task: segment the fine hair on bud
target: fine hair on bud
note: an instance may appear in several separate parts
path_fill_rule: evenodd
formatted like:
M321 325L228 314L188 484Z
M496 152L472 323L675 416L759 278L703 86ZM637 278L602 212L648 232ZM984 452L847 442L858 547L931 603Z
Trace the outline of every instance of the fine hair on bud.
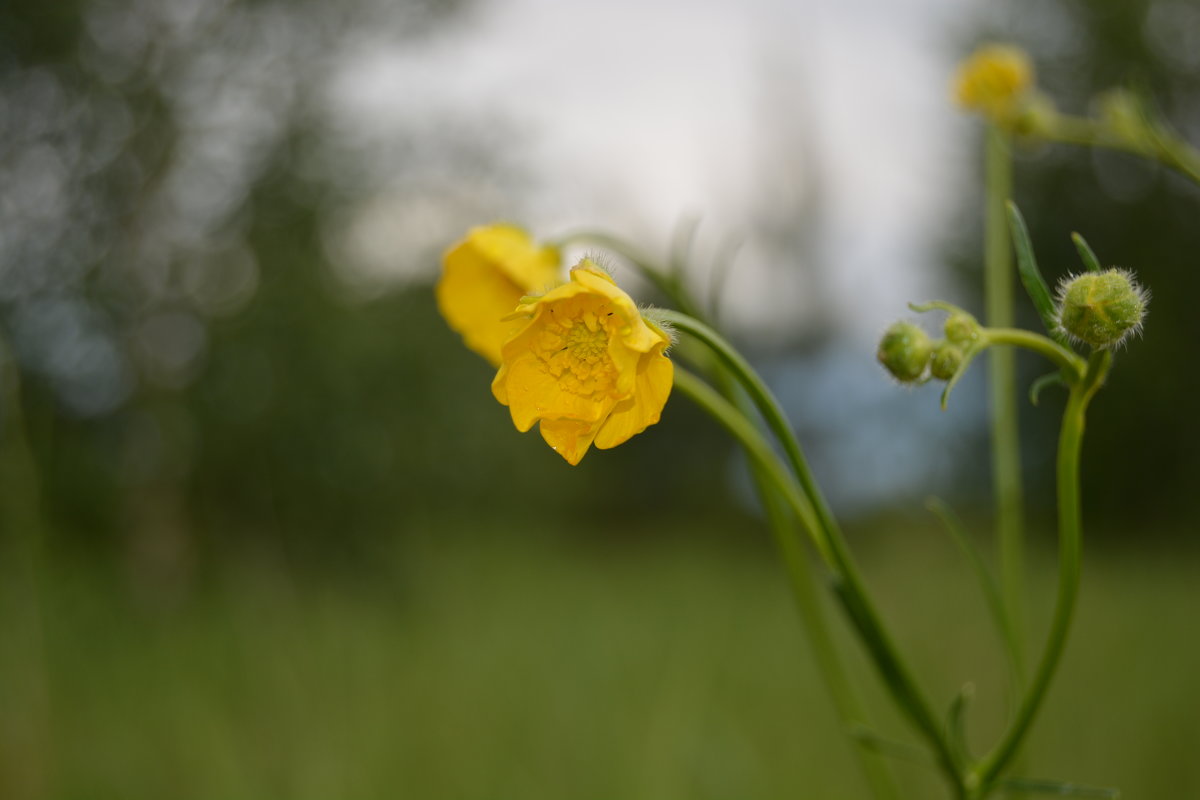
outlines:
M893 377L904 383L918 382L924 374L929 362L933 347L932 342L924 331L913 323L900 321L895 323L886 330L879 344L877 358Z
M1140 332L1149 300L1149 293L1136 282L1129 271L1112 267L1104 272L1069 276L1060 283L1058 294L1057 320L1061 330L1073 339L1099 349L1110 349L1118 347L1127 341L1129 337Z

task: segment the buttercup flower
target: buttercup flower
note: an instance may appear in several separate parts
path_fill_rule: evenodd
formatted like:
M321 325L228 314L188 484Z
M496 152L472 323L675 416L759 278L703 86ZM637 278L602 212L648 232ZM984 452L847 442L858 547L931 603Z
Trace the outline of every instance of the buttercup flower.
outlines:
M461 334L467 346L486 358L494 366L499 366L502 344L520 328L520 324L507 319L524 295L542 291L558 280L560 256L556 248L536 246L526 231L510 225L495 224L472 229L464 240L452 246L443 256L443 272L435 290L439 309L451 328Z
M1002 45L986 45L977 50L958 67L954 82L954 96L957 103L962 107L980 112L996 122L1011 121L1019 107L1019 103L1033 86L1034 70L1028 55L1019 48Z
M643 318L630 296L616 286L612 278L587 258L570 270L570 281L538 297L526 297L513 316L524 320L524 326L502 346L502 363L491 387L498 402L508 406L515 426L523 433L540 421L540 432L547 443L573 466L578 463L593 443L601 450L617 446L658 421L673 384L673 363L663 354L671 341L665 332Z

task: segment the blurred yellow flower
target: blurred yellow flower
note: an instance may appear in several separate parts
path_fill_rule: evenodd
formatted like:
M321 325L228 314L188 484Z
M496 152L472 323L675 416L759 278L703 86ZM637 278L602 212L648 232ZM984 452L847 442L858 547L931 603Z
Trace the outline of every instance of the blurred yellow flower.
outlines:
M1034 83L1034 70L1029 56L1021 49L1006 45L985 45L976 50L971 56L959 65L954 82L954 98L961 107L978 111L996 123L1010 120L1018 109L1020 102Z
M502 347L502 363L491 387L499 403L509 406L514 425L524 433L540 420L540 431L546 442L572 465L577 464L593 443L600 449L615 447L658 421L673 384L673 365L664 353L671 340L660 328L644 319L630 297L616 285L611 277L586 258L570 271L570 281L538 297L527 298L512 316L526 319L523 328Z
M522 326L508 318L526 294L543 291L559 280L560 255L554 247L537 247L525 231L510 225L495 224L472 229L464 240L452 246L443 256L443 272L435 290L439 309L451 328L461 334L467 346L486 358L494 367L500 364L502 344Z

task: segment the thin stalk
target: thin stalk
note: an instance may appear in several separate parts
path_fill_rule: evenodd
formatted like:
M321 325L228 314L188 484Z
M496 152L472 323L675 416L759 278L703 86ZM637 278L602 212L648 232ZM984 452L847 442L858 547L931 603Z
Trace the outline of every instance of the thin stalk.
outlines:
M988 344L1001 344L1022 347L1040 354L1064 370L1074 380L1082 379L1086 370L1086 362L1076 354L1044 336L1023 329L1007 328L989 328L983 331Z
M797 479L802 487L807 517L800 517L819 552L836 576L834 589L893 698L934 750L948 777L958 786L958 774L952 752L942 727L884 626L871 601L862 578L837 525L822 498L788 423L772 393L741 355L711 328L686 315L668 310L656 312L655 317L693 335L705 344L724 362L743 385L762 414L768 427L781 442Z
M753 477L767 516L772 535L787 565L800 616L816 661L846 731L864 727L866 715L846 676L828 627L812 577L812 567L805 549L797 542L794 521L785 508L781 507L779 496L766 472L751 459ZM625 258L640 274L666 294L677 307L687 312L698 321L702 316L699 305L693 301L683 282L682 260L676 260L669 272L642 252L625 241L601 232L579 231L559 238L558 246L573 242L590 242L613 250ZM890 770L866 742L855 738L855 754L874 795L881 800L891 800L898 795ZM724 395L733 403L744 420L752 419L725 365L717 365L714 370ZM688 373L681 378L686 384L690 377L698 386L705 386Z
M1023 529L1023 505L1016 398L1015 354L1005 348L991 351L989 360L993 486L996 508L997 539L999 544L1001 589L1018 648L1023 640L1023 606L1022 599L1024 552ZM985 289L986 325L991 328L1012 328L1014 323L1013 270L1007 207L1012 185L1012 164L1008 136L993 125L988 127L985 146L986 186L987 191L985 225ZM1019 648L1012 659L1015 664L1024 664L1023 654Z
M1064 414L1059 440L1056 467L1059 537L1060 541L1058 589L1055 612L1039 664L1012 722L998 745L968 777L968 786L985 794L1016 754L1041 705L1061 658L1071 623L1079 588L1082 544L1082 520L1079 469L1087 406L1102 383L1111 362L1111 351L1099 351L1090 358L1084 379L1072 385Z
M829 692L836 711L846 732L869 729L866 712L854 690L839 656L821 603L810 557L802 544L790 511L760 466L751 462L751 474L773 538L786 564L794 597L816 664ZM892 774L882 757L865 738L851 736L853 753L874 796L880 800L896 800L899 796ZM718 388L744 418L750 419L752 410L724 367L715 369Z
M1056 114L1035 132L1037 136L1058 143L1117 150L1157 161L1187 177L1195 183L1200 184L1200 153L1187 142L1167 131L1151 128L1149 132L1152 139L1148 145L1124 140L1112 134L1106 126L1092 119L1068 115Z

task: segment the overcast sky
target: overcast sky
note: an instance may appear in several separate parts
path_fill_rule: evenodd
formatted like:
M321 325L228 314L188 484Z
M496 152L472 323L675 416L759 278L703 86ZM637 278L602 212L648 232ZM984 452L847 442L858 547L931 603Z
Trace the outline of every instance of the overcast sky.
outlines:
M345 125L383 133L409 123L414 116L449 109L512 122L521 137L510 155L532 175L534 191L514 202L512 215L544 237L592 225L630 236L652 251L664 252L674 227L686 216L700 216L699 254L711 253L726 236L747 236L726 305L741 323L770 320L804 305L804 277L780 284L778 256L755 236L765 222L786 228L794 216L815 218L802 257L818 268L827 292L825 311L853 338L869 341L912 300L928 299L937 289L934 257L959 215L966 170L974 167L972 124L948 102L949 76L979 18L979 0L752 0L564 2L560 0L486 0L421 42L380 40L360 45L330 82L330 98ZM396 226L395 214L381 213L354 230L367 244Z

